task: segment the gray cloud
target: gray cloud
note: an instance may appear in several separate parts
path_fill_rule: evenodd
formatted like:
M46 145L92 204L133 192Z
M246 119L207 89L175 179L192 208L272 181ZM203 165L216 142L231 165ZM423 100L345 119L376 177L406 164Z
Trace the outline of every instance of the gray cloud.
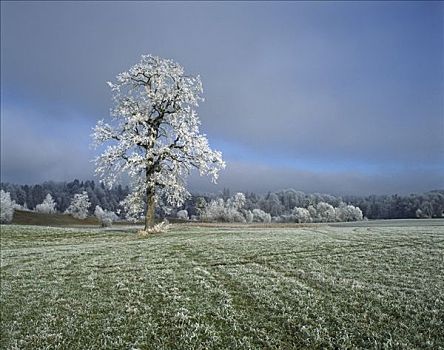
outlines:
M34 119L29 118L30 110L22 109L13 109L2 107L2 114L8 117L2 117L1 134L1 180L16 183L37 183L50 180L63 181L75 178L88 179L93 176L93 166L92 162L94 152L87 146L90 129L88 125L80 127L83 133L79 133L78 119L73 121L62 120L45 122L41 116Z
M317 192L338 195L362 195L395 193L402 194L419 193L444 187L444 178L440 170L425 171L397 172L374 175L351 171L321 172L307 171L285 167L278 167L246 162L240 163L234 161L229 163L228 169L223 172L217 184L212 184L206 179L195 174L189 179L190 190L198 192L215 192L220 191L224 188L229 188L234 192L238 191L245 192L251 191L261 193L283 189L292 188L309 193Z
M69 176L91 177L92 167L89 161L95 153L88 149L90 128L96 120L107 116L110 105L110 95L105 82L135 63L144 52L178 60L192 74L200 74L203 80L206 100L199 110L203 123L203 131L209 134L210 143L221 144L230 164L225 176L231 187L239 186L248 176L247 168L261 169L262 183L254 185L265 190L279 184L291 186L296 177L304 188L321 187L330 193L351 183L376 191L408 191L414 188L434 188L443 172L444 156L444 75L442 3L394 3L262 3L52 2L2 2L1 41L2 103L22 111L18 119L7 109L2 110L2 180L28 181ZM15 120L22 121L25 133L20 143L14 135ZM392 178L395 172L402 175L398 185ZM39 149L32 149L37 141Z

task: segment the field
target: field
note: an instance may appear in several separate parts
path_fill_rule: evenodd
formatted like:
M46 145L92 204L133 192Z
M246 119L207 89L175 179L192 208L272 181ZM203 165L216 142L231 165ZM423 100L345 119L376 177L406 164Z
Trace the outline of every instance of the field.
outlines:
M1 226L1 349L339 349L444 349L444 220L410 220L364 224L251 227L223 225L217 226L175 225L170 232L141 239L132 230L122 227L111 230L80 228L57 228L13 225Z

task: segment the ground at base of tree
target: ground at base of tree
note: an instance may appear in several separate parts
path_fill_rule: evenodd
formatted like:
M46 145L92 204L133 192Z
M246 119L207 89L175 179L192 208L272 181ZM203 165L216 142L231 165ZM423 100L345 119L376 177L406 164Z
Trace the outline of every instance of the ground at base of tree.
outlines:
M2 225L1 284L1 327L0 348L38 349L42 348L65 349L103 348L122 349L297 349L360 348L437 349L444 346L443 322L444 318L444 220L431 220L426 226L422 220L411 220L397 225L347 226L314 225L303 227L231 227L227 225L174 225L169 232L140 239L136 231L77 228L57 228L11 225Z

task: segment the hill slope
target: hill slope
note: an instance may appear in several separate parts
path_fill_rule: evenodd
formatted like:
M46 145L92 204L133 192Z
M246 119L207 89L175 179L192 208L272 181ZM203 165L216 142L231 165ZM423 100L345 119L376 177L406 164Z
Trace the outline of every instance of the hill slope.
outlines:
M99 226L98 220L94 217L89 217L83 220L77 219L70 215L58 214L46 214L27 211L15 210L12 223L18 225L26 225L49 226L61 226L65 227L78 226Z

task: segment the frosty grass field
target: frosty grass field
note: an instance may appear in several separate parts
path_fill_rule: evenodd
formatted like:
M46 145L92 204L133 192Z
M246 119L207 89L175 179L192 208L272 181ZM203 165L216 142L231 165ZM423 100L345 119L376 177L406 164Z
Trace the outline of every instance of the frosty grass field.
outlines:
M175 225L170 232L141 239L133 231L74 228L54 228L8 225L1 228L1 349L214 349L397 348L412 349L419 348L444 349L444 224L442 220L411 220L353 225L311 225L304 227L272 226L268 227Z

